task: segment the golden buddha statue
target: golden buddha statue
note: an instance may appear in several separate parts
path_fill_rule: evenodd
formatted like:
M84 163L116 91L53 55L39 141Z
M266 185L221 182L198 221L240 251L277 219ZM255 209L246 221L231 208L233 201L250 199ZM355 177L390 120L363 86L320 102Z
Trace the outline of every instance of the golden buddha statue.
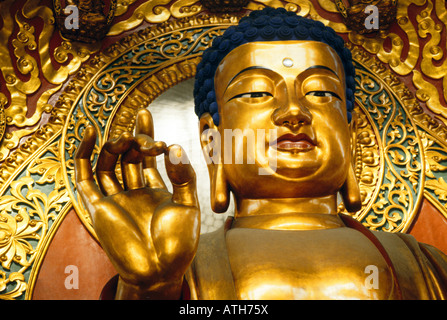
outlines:
M299 17L282 9L268 9L253 12L214 41L198 67L194 92L203 149L208 164L212 210L218 213L226 211L231 193L235 203L235 212L218 231L200 235L200 210L197 198L195 173L183 149L177 145L167 146L162 142L155 142L151 114L144 108L137 115L135 134L125 133L117 139L105 142L98 157L95 181L90 160L96 139L95 130L88 126L75 157L76 181L77 188L101 244L119 274L115 299L185 299L184 291L193 299L443 299L447 293L447 257L437 249L417 242L409 235L370 231L349 216L337 213L337 196L339 192L347 211L355 212L361 208L360 194L351 163L351 115L354 99L355 73L350 54L334 31L320 23ZM164 154L167 173L174 192L169 193L157 170L155 158ZM120 158L123 186L115 176L115 165ZM242 133L242 139L234 139L234 132Z

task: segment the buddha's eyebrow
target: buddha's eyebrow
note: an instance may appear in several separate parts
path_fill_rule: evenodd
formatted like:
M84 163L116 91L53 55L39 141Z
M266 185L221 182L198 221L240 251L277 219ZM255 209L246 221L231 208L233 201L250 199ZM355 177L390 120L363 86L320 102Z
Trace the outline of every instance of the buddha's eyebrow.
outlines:
M320 65L315 65L310 67L305 70L306 71L313 69L322 69L330 71L332 73L340 80L339 76L335 71L330 68L326 66Z
M262 69L270 71L273 71L269 69L261 66L252 66L244 69L239 72L234 76L231 79L228 83L227 87L225 88L224 93L225 93L227 89L231 84L236 77L245 72L251 70L258 69Z

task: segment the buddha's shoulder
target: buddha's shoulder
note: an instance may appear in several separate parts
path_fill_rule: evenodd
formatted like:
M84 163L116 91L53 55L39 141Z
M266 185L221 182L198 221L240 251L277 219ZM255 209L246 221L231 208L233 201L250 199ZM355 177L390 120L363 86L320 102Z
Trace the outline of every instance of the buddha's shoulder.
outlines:
M411 234L397 233L392 233L380 231L371 231L384 247L390 258L396 271L403 294L404 299L447 299L447 255L438 249L431 245L419 242Z
M447 263L447 255L442 252L442 251L431 245L419 242L412 235L403 233L393 233L381 231L371 231L372 233L380 242L385 248L390 255L408 256L408 258L416 258L424 256L428 258L439 259L441 263Z

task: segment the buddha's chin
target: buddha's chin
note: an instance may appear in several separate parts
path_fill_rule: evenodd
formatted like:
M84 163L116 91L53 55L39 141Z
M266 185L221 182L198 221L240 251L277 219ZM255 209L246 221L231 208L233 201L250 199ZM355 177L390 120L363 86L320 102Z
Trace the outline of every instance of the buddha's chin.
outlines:
M316 170L309 168L288 168L285 167L281 168L276 168L276 175L288 180L296 180L296 182L299 182L303 180L312 179L312 177L316 175L315 174Z

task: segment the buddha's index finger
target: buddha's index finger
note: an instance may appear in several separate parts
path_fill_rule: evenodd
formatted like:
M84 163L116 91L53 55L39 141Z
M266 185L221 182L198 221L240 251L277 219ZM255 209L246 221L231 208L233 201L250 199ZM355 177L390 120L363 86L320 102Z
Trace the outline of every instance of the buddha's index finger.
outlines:
M84 131L84 136L79 146L78 147L74 157L75 173L75 179L77 190L85 204L87 205L94 202L99 199L103 198L103 195L95 182L91 162L91 158L96 142L96 132L93 126L88 126Z

